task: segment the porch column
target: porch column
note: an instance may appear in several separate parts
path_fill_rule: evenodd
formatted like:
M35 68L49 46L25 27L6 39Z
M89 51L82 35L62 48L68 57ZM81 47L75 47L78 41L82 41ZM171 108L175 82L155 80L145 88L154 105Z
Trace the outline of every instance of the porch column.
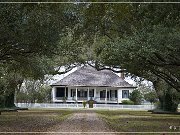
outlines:
M76 88L76 97L75 98L77 102L77 86Z
M94 89L94 101L96 97L96 86Z
M68 89L68 93L67 97L70 98L71 96L71 89Z
M53 103L56 98L56 87L53 87L52 91L52 95Z
M89 100L89 88L88 86L87 96L87 100Z
M109 90L109 102L110 100L110 96L111 90Z
M64 94L66 98L66 85L65 87L65 94Z
M107 89L106 87L105 99L105 103L107 103Z
M117 97L118 103L121 103L122 99L122 91L123 90L119 89L117 91Z

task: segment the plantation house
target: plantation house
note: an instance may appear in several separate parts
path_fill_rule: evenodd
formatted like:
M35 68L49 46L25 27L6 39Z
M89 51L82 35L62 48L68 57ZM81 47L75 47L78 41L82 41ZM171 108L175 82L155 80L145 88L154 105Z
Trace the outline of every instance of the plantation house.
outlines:
M65 101L68 103L77 102L81 102L86 101L92 99L96 101L98 103L121 103L122 100L127 100L129 99L129 95L133 90L135 87L131 85L127 82L124 79L124 77L122 73L120 77L111 71L109 70L104 70L98 71L94 68L89 66L83 66L56 83L52 84L52 101L55 103L61 103Z

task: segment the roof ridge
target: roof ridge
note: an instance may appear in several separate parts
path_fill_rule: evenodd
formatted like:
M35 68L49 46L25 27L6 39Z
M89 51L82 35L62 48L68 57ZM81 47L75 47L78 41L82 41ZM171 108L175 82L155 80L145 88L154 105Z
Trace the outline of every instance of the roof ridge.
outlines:
M121 87L132 87L134 86L130 84L122 78L113 72L114 71L108 70L99 70L99 71L95 68L88 65L84 65L79 67L78 68L78 69L68 75L57 82L52 84L51 86L55 85L58 86L81 86L104 86Z
M55 83L52 84L52 85L57 83L64 79L65 79L73 73L75 73L80 70L87 65L83 65L83 66L78 68L77 66L77 70L74 71L61 79ZM69 72L70 72L70 71L69 70Z

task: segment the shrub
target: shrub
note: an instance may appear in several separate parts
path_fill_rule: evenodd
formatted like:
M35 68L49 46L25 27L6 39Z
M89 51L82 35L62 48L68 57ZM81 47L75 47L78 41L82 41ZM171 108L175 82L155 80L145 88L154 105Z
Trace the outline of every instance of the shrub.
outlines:
M163 109L161 107L161 103L159 101L154 104L155 105L155 109Z
M93 100L89 100L88 102L89 106L89 108L93 108L94 101Z
M129 105L134 105L134 102L130 100L124 100L123 99L122 104Z
M158 101L156 92L155 91L151 91L151 92L145 94L144 96L145 100L150 102L151 104L157 102Z
M140 91L138 90L134 90L130 95L129 99L134 102L135 105L140 105L143 97Z
M85 101L82 102L84 109L86 106L87 102Z

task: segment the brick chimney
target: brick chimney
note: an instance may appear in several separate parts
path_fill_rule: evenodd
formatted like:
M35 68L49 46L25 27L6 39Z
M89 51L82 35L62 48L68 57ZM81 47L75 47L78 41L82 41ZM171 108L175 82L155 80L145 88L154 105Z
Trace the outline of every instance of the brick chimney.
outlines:
M120 76L124 81L125 77L125 73L123 71L121 74L120 72Z

